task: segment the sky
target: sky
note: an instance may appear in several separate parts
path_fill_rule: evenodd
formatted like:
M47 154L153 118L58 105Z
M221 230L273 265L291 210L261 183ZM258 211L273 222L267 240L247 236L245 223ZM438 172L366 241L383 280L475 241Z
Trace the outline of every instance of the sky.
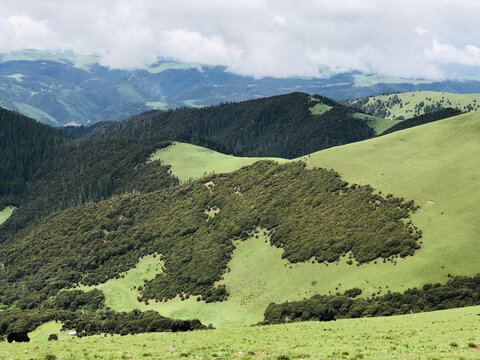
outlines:
M452 77L458 69L480 73L480 0L294 0L290 1L282 0L90 0L0 0L0 53L28 49L71 51L80 54L99 54L103 65L113 68L136 68L161 57L192 63L226 66L228 71L238 74L259 77L325 76L325 68L340 72L356 70L400 77L435 79Z

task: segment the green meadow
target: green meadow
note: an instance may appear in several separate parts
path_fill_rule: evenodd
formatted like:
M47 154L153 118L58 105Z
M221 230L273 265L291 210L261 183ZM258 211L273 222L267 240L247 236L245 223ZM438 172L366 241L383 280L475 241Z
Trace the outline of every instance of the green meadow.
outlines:
M244 166L250 165L257 161L267 159L265 158L243 157L236 157L231 155L227 155L198 146L185 143L175 143L167 148L159 150L151 156L150 161L159 160L166 164L170 164L172 173L179 178L181 182L185 182L189 180L199 178L205 175L213 173L224 173L234 171ZM284 162L287 160L276 158L269 158L280 162Z
M405 287L421 285L426 282L444 282L447 274L470 275L480 272L480 263L476 255L480 252L480 245L478 238L480 227L477 216L480 210L480 193L478 189L480 178L480 169L477 164L480 153L479 139L480 133L480 115L475 112L466 114L402 131L370 140L317 152L305 158L309 166L332 168L341 174L342 178L351 183L368 184L385 194L390 193L413 200L422 207L412 218L413 222L423 231L422 248L413 256L400 261L392 271L377 275L378 279L383 278L382 282L400 281Z
M0 211L0 225L4 223L12 214L15 209L14 207L7 207Z
M177 359L181 358L204 359L371 359L478 359L480 355L480 317L476 314L480 313L480 306L472 307L400 316L338 320L334 322L308 322L256 327L210 330L182 333L152 333L122 336L95 336L80 338L71 337L59 333L61 324L49 323L43 325L30 334L31 343L0 343L0 360L43 359ZM47 342L48 335L54 333L59 334L59 341Z
M365 107L378 101L382 104L382 106L390 111L389 119L393 119L402 116L406 119L414 116L415 108L417 105L423 102L424 106L428 106L435 105L438 101L442 106L443 108L450 107L456 108L462 111L467 111L469 105L476 111L480 105L480 94L456 94L443 92L427 91L416 91L414 92L410 92L394 94L381 95L369 97L368 102L362 107ZM395 104L389 103L394 96L398 97L403 102ZM423 109L421 109L420 114L424 113ZM356 100L351 103L355 104Z
M316 115L320 115L328 111L333 107L322 103L317 103L309 109L312 114Z
M358 113L357 112L354 116L359 119L367 121L367 123L370 127L374 129L376 135L377 134L378 135L384 132L384 131L400 122L399 120L395 120L386 118L382 118L366 114Z

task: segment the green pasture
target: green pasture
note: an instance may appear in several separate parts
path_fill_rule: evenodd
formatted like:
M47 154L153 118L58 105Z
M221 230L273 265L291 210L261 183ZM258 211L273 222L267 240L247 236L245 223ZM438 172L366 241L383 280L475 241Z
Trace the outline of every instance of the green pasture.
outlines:
M333 168L341 174L342 178L351 183L368 184L380 191L415 200L421 208L412 218L414 223L423 231L422 248L413 256L400 261L391 271L384 271L377 265L363 265L352 271L368 273L369 285L398 284L402 283L404 287L417 286L427 282L444 282L447 274L462 275L471 275L480 272L480 262L478 262L480 225L478 214L480 210L480 168L477 163L480 156L480 114L474 112L420 126L377 138L321 151L305 157L309 167ZM342 283L353 275L351 270L337 280ZM375 273L376 281L369 277Z
M139 295L137 287L143 285L144 281L153 279L157 273L161 273L163 265L163 262L157 257L153 255L149 255L140 259L136 267L125 273L121 274L119 278L115 279L111 279L104 283L96 286L80 286L76 289L87 291L96 288L104 292L106 300L105 302L108 307L118 311L128 311L136 309L145 304L138 302L137 298Z
M355 117L362 120L366 120L368 125L375 131L375 134L379 135L389 128L395 125L401 121L398 120L388 119L360 113L357 113L353 116Z
M202 359L405 359L478 359L480 355L480 317L476 314L480 313L480 306L400 316L338 320L334 322L308 322L256 327L210 330L182 333L152 333L122 336L96 336L77 338L59 334L59 341L47 342L48 335L59 331L60 325L53 323L46 324L29 334L32 340L28 343L0 343L0 359L63 359L177 359L181 358Z
M317 103L309 109L312 114L315 115L321 115L326 112L330 110L333 107L322 103Z
M151 156L150 161L160 160L164 163L172 166L172 173L179 178L181 182L185 182L189 180L199 178L205 175L213 173L224 173L234 171L244 166L250 165L259 160L265 160L265 158L236 157L231 155L227 155L198 146L185 143L175 143L167 148L159 150ZM278 158L269 158L281 162L285 162L286 160Z
M386 95L382 95L370 97L366 105L375 103L378 99L383 105L383 106L389 109L391 114L388 118L392 119L402 116L406 119L414 116L415 106L423 102L424 106L433 105L439 102L441 103L443 108L450 107L456 108L462 111L467 111L467 107L470 105L474 107L474 110L478 110L480 105L480 94L456 94L443 92L427 91L417 91L413 92L410 92ZM400 104L388 105L388 102L395 96L402 100L402 107ZM425 113L421 108L420 113L421 114Z
M0 225L6 221L12 214L15 209L14 207L7 207L0 211Z

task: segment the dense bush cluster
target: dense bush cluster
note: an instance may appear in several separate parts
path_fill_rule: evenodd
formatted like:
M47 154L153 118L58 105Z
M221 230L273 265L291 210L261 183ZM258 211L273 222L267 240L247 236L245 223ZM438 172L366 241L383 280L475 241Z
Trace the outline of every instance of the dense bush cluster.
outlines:
M113 134L134 134L138 136L155 133L162 134L167 133L191 135L207 138L232 149L234 153L252 156L271 156L293 158L326 148L366 139L375 136L374 131L365 122L354 117L354 110L322 96L314 96L320 102L333 107L322 115L313 115L309 109L317 103L311 99L310 95L301 92L289 94L235 103L230 103L202 108L186 108L164 111L151 111L118 123L110 123L93 132L90 136L99 137L107 137Z
M472 277L454 277L445 284L427 284L420 288L409 289L402 293L390 293L380 296L375 296L367 298L354 297L360 295L358 288L353 292L349 289L342 295L315 295L308 299L278 304L270 304L265 311L263 324L273 324L297 321L317 320L324 321L342 318L350 318L397 315L403 314L463 307L476 305L480 305L480 273Z
M123 312L118 313L107 310L93 312L89 311L77 312L54 309L35 309L31 310L8 310L0 312L0 338L12 332L30 332L34 330L42 324L51 321L58 321L63 322L63 330L75 330L78 336L86 336L104 333L125 335L149 332L159 332L170 331L173 324L179 320L164 317L153 311L149 311L143 312L136 310L127 313ZM191 326L194 330L207 329L200 321L195 319L190 321Z
M22 310L6 310L0 312L0 337L3 337L12 332L30 332L34 330L39 326L50 321L65 321L69 319L73 319L78 315L72 312L62 310L44 309Z
M385 198L374 193L372 187L346 184L336 172L320 169L306 170L303 161L281 165L272 162L262 161L229 174L214 175L185 185L148 193L117 197L98 203L89 203L54 214L23 230L0 245L0 303L13 304L21 308L34 308L61 290L79 283L90 285L99 284L133 267L141 256L156 253L160 254L165 266L163 273L143 285L141 299L169 299L178 295L200 295L206 301L219 301L228 296L225 287L214 287L214 283L221 279L234 248L234 239L246 239L260 228L268 229L273 244L284 249L284 257L293 262L311 260L332 262L349 252L359 264L381 257L413 255L420 233L407 221L411 211L416 209L412 201L406 202L390 195ZM210 219L205 211L215 207L221 211Z
M105 333L106 334L118 334L122 335L133 334L148 332L163 332L171 330L173 324L179 320L164 317L152 310L143 312L135 310L127 313L123 312L118 313L111 311L106 311L98 313L86 313L79 315L74 318L66 320L63 326L64 329L75 329L78 336L85 336ZM192 320L190 323L193 330L199 330L208 328L198 320Z
M75 311L82 310L93 311L101 310L104 306L105 297L102 291L95 289L87 292L79 290L60 291L56 296L49 299L44 306L47 308Z

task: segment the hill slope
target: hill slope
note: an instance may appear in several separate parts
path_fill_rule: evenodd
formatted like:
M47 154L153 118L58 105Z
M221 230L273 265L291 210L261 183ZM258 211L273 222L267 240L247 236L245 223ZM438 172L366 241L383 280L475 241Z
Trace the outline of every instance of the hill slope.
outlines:
M383 131L380 135L384 135L421 125L440 120L455 116L463 113L459 110L451 108L446 108L434 112L416 116L399 122Z
M475 220L479 211L480 193L477 191L480 179L480 169L476 164L480 151L479 140L480 134L480 116L476 111L451 118L401 131L377 138L315 153L305 159L309 167L318 166L337 169L345 180L361 184L369 184L376 189L415 200L422 207L413 217L413 221L423 232L423 247L414 257L398 263L394 278L403 280L406 285L420 278L440 281L445 274L473 274L480 271L480 267L475 255L480 251L478 236L480 232L480 223Z
M280 165L270 162L260 162L227 175L213 175L205 179L167 190L121 197L60 212L26 228L15 237L0 244L0 261L5 264L0 281L0 300L6 304L16 303L21 309L36 306L63 288L77 284L94 285L114 277L133 266L139 257L159 252L165 264L163 272L144 284L141 293L141 300L174 299L178 294L199 295L208 302L224 299L228 295L224 285L216 285L224 273L234 247L233 239L245 239L259 232L258 228L267 229L272 244L283 249L283 257L294 263L309 261L335 262L344 254L351 253L358 263L365 263L380 257L392 260L394 255L406 256L413 255L419 235L411 225L405 226L404 222L415 208L411 202L374 195L370 187L348 186L333 171L317 170L305 170L302 162ZM308 191L311 196L306 200L302 195Z
M480 150L478 139L480 135L480 116L476 113L462 115L357 143L320 151L304 158L309 166L319 166L338 169L344 179L352 183L371 184L375 189L414 200L422 206L413 217L413 222L423 231L422 248L412 257L398 260L396 264L384 263L364 264L359 267L349 266L344 259L338 265L325 267L319 264L295 264L292 269L287 261L281 260L281 252L270 246L261 239L251 239L238 245L228 266L233 270L225 275L225 283L231 295L224 303L204 304L191 299L184 301L174 300L164 304L125 304L117 309L150 308L168 314L183 317L198 315L203 321L218 324L247 324L260 320L266 305L273 301L278 302L298 299L318 293L325 294L359 286L367 295L378 292L401 291L427 283L446 282L448 274L457 275L474 275L480 271L476 255L480 249L477 241L480 228L475 218L480 200L478 191L480 171L475 162ZM172 147L171 164L176 164Z
M197 179L208 174L221 173L228 173L239 169L244 166L250 165L261 160L273 160L280 163L288 161L282 158L238 157L231 155L226 155L206 148L191 144L185 143L175 143L168 147L159 150L151 155L150 161L160 160L165 164L169 164L173 175L183 182L194 179Z
M352 251L355 258L335 256L348 251L344 241L327 242L333 235L346 236L350 232L339 228L346 225L358 232L372 220L372 229L382 223L330 205L335 225L326 230L316 228L324 220L326 201L321 190L339 182L324 182L329 173L300 171L297 164L279 165L260 163L240 170L235 174L210 176L179 188L115 198L98 204L91 204L55 214L23 231L2 248L0 261L6 264L2 287L2 302L11 303L20 298L19 306L32 306L49 294L82 281L93 286L130 269L124 279L112 279L102 284L109 305L116 310L151 309L176 318L198 317L202 322L225 326L250 324L261 320L268 303L302 299L315 293L326 294L359 286L366 294L393 291L435 282L446 282L448 275L472 275L480 272L477 259L479 227L475 219L480 199L477 191L480 174L475 162L479 154L480 116L473 112L357 143L333 148L302 157L310 167L317 166L337 169L349 183L369 184L383 192L415 200L421 207L411 218L423 233L421 248L413 256L389 258L391 261L360 256L370 235L360 235ZM202 152L197 158L221 172L226 163L221 155ZM199 152L194 146L167 148L175 161L175 152L181 153L180 168L188 166L188 152ZM324 249L314 257L335 262L311 264L312 243L339 251L330 253ZM369 200L367 188L359 188L348 193L361 202ZM177 294L182 295L166 302L147 301L156 294L169 298ZM257 227L269 228L272 224L282 228L282 237L278 237L279 232L265 232ZM129 294L120 303L113 295L120 288ZM142 255L161 253L163 263L150 256L143 259L134 267ZM222 302L197 301L197 294L205 300L223 299L229 293L227 300ZM50 260L38 272L38 257ZM7 279L27 285L11 288ZM380 241L374 248L391 247ZM65 258L66 251L80 252L82 256L69 254ZM137 279L146 279L147 283L140 282L132 289ZM45 282L49 284L47 288L35 287ZM209 155L215 155L213 162L208 163ZM192 177L203 175L196 169ZM231 243L232 238L246 241ZM349 260L362 261L359 266ZM351 222L360 220L360 227Z
M455 94L446 92L428 91L417 91L413 92L408 92L365 97L353 100L346 100L341 102L356 107L369 114L388 119L407 119L416 116L433 112L450 107L465 112L478 110L480 106L480 94Z
M270 156L292 158L325 148L361 140L372 137L375 133L366 120L358 118L354 110L327 98L300 93L289 94L236 103L225 104L199 109L186 108L170 111L149 112L119 123L110 123L94 132L89 136L96 137L111 136L117 134L126 134L138 136L145 134L184 134L207 138L222 144L240 154L251 156ZM324 111L317 111L319 103L323 105Z

